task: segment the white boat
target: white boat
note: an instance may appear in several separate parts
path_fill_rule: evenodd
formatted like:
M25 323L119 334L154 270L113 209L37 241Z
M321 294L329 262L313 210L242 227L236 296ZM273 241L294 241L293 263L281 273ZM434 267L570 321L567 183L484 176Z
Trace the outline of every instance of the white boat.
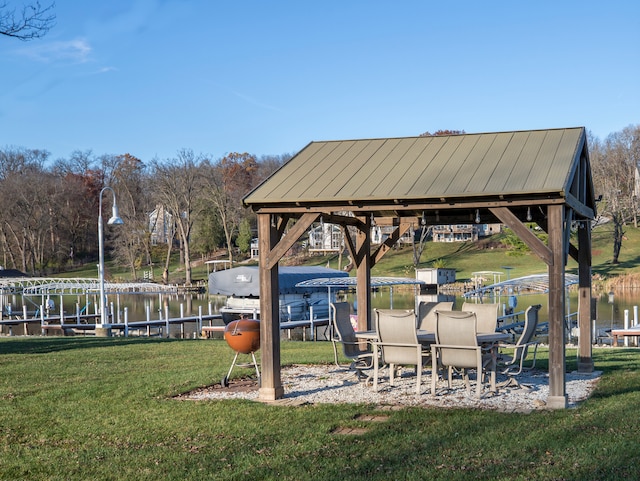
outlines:
M318 319L328 319L330 297L325 286L316 286L302 287L296 286L301 282L319 278L348 278L348 273L338 270L316 266L285 266L279 268L279 301L280 323ZM257 266L243 266L215 272L209 274L209 294L227 296L225 306L220 311L225 324L242 317L260 319L260 300L259 271Z

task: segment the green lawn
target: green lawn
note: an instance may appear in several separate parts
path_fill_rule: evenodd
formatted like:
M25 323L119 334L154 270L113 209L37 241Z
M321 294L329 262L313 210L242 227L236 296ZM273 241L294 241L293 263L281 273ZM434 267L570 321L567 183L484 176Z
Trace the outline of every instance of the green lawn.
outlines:
M453 410L410 408L383 411L366 405L311 405L299 407L275 406L246 401L177 401L171 396L219 381L228 370L233 354L224 341L78 337L74 338L0 338L0 479L13 480L337 480L512 479L599 480L637 479L640 456L637 438L640 428L640 349L594 349L595 367L604 372L595 395L576 409L520 414L507 414L474 410ZM333 356L330 342L282 342L282 363L330 362ZM368 427L362 435L333 434L340 427ZM381 423L359 420L361 414L384 414L390 417ZM575 351L567 351L567 369L575 369ZM252 374L250 369L237 369L236 376ZM540 365L546 367L546 352L542 351Z

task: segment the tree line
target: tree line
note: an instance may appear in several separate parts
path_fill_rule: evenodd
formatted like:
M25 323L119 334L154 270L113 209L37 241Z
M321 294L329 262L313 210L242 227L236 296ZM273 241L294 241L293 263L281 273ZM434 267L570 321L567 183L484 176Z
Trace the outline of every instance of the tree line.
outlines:
M113 195L100 195L106 185L113 189L124 226L104 229L105 248L116 263L129 269L133 278L139 278L139 270L163 263L167 271L172 249L178 248L181 263L185 268L185 282L191 284L191 261L199 256L207 257L221 249L226 249L228 258L232 261L238 243L248 250L255 220L251 211L242 207L240 198L290 158L289 154L258 157L247 153L231 153L218 160L186 149L179 151L175 157L146 163L130 154L93 156L91 152L75 151L68 158L50 162L47 151L8 147L0 150L0 261L2 266L34 275L46 275L93 262L98 258L97 222L100 196L103 204L103 217L109 218ZM168 230L169 242L153 246L151 213L159 210L170 223Z
M613 265L619 263L619 259L625 234L625 228L638 228L638 213L640 190L640 176L638 171L640 163L640 125L629 125L621 131L610 134L603 140L594 137L589 134L588 143L592 174L597 205L598 216L595 223L605 223L610 226L613 243L612 260Z
M231 153L218 160L186 149L165 160L154 159L147 163L130 154L94 156L90 151L75 151L67 158L51 162L46 150L6 147L0 151L0 262L2 266L34 275L46 275L93 262L98 258L97 222L100 192L107 185L114 190L121 217L126 222L124 227L105 229L105 245L109 255L117 264L128 269L134 279L140 278L140 271L153 265L163 265L167 273L173 249L177 249L187 284L191 283L191 261L198 258L208 258L222 250L228 259L248 251L255 231L255 216L240 203L243 196L291 158L290 154L258 157L247 153ZM613 242L612 262L617 264L626 228L638 226L638 206L640 191L640 177L637 172L640 161L640 124L609 135L603 141L588 134L590 159L598 212L598 222L605 220L611 227ZM169 240L154 246L150 213L162 212L163 219L170 219ZM103 217L111 207L112 197L106 194L103 198Z

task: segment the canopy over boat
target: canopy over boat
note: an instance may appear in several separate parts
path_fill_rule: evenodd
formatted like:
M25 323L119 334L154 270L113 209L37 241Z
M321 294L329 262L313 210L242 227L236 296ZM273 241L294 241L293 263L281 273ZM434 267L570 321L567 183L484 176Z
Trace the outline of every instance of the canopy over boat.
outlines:
M243 266L214 272L209 275L209 294L242 297L259 297L260 293L259 276L259 270L257 266ZM348 278L348 272L317 266L284 266L279 268L278 282L280 294L300 293L309 292L308 290L302 290L296 285L304 281L321 277Z
M520 295L527 294L543 294L549 292L549 278L548 274L536 274L508 280L477 288L464 294L463 297L480 297L491 294L516 294ZM565 274L565 288L578 283L578 276L574 274Z
M295 287L313 287L336 288L349 288L357 286L357 277L330 277L328 278L318 278L306 280L298 283ZM426 284L424 281L413 278L387 277L371 277L371 287L389 287L397 285L421 285Z

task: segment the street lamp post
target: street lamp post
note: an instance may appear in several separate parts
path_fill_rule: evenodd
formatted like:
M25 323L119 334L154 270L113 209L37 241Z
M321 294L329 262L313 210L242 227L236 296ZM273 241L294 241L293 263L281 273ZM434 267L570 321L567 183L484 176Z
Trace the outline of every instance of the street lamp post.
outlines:
M107 186L100 191L99 200L98 232L99 248L99 264L98 268L99 272L100 300L100 324L96 324L96 334L109 335L109 327L107 321L107 315L106 311L107 301L105 293L104 266L104 248L102 210L102 198L103 194L106 190L110 190L113 195L112 216L107 222L108 225L121 225L125 222L119 217L115 193L112 188Z

